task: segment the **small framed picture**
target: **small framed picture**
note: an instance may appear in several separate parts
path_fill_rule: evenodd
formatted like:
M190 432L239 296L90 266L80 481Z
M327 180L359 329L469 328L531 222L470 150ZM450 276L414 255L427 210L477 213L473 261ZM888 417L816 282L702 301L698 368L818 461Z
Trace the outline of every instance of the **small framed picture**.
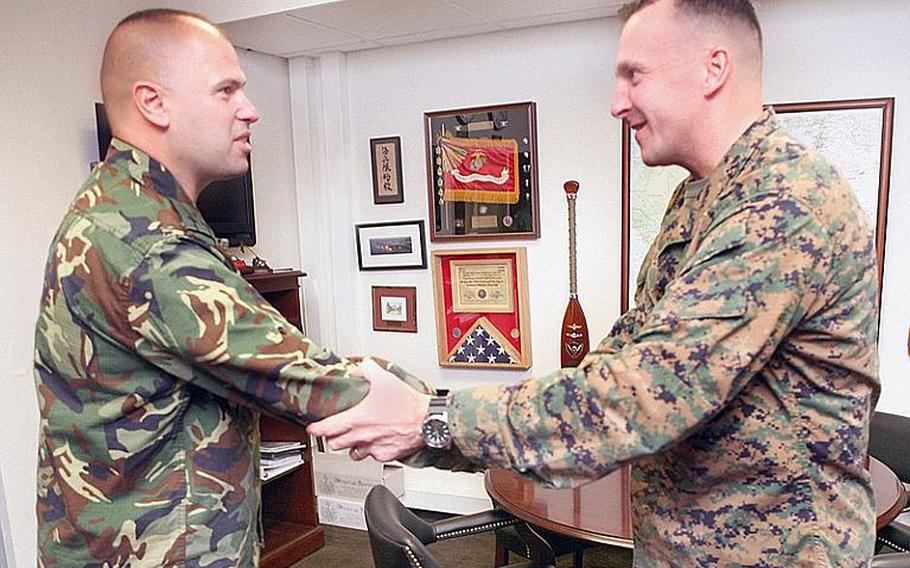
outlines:
M396 204L404 202L402 173L401 146L400 137L387 137L370 139L372 174L373 204Z
M360 270L422 269L427 267L425 244L424 220L414 220L379 223L355 224L358 261Z
M373 329L377 331L388 331L417 333L416 307L416 287L408 287L372 286Z

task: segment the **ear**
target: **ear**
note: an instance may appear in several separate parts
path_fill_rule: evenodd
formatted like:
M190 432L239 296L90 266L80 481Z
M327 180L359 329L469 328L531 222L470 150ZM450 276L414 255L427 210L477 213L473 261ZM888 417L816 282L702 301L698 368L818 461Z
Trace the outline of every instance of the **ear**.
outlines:
M728 49L721 47L715 47L710 50L706 60L705 73L704 96L707 98L711 98L723 87L730 77L731 69L731 58Z
M164 103L163 94L161 86L154 83L142 82L138 82L133 85L132 94L132 100L137 109L147 121L160 128L168 128L170 121L169 116Z

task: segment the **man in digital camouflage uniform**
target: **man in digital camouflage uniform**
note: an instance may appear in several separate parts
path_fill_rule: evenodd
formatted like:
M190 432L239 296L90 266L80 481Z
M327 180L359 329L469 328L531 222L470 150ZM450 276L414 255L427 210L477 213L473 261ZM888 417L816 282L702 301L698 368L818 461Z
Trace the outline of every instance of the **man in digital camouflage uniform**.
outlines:
M36 334L35 374L41 414L38 478L38 565L48 567L255 566L258 556L258 416L262 412L303 424L353 405L370 389L364 378L351 376L355 365L314 344L288 323L239 276L216 246L214 235L193 203L207 183L244 173L250 148L250 126L259 115L244 93L245 80L233 48L219 28L192 14L160 10L136 13L119 24L108 39L101 71L102 93L115 138L105 160L92 173L70 207L50 248Z
M441 455L448 466L505 466L561 487L604 476L624 463L631 463L635 566L865 567L873 551L875 515L869 474L865 468L869 418L879 391L877 368L877 281L873 230L847 183L819 154L796 141L781 128L772 110L762 110L761 33L751 5L745 0L656 0L634 4L620 40L612 114L630 124L648 165L680 164L692 173L673 194L660 230L641 269L634 308L621 317L609 335L578 367L514 385L455 391L448 401L448 416L454 447ZM423 449L425 440L416 432L430 403L426 395L411 394L380 372L368 372L373 387L362 404L310 427L311 432L332 436L332 447L351 447L352 455L391 459ZM416 414L390 416L372 401L383 397L424 401ZM415 463L438 464L440 457L425 449L410 458Z

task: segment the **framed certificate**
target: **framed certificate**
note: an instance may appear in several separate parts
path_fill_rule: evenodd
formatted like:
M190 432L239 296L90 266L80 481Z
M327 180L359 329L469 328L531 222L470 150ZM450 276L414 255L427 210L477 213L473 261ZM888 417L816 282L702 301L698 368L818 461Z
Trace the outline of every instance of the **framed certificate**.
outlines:
M490 313L510 313L514 311L513 284L514 267L511 259L482 259L480 260L454 260L450 263L452 274L453 311L457 313L485 312Z
M528 369L531 365L526 252L524 248L442 250L433 252L434 295L437 320L437 341L439 364L445 367L493 368L502 369Z

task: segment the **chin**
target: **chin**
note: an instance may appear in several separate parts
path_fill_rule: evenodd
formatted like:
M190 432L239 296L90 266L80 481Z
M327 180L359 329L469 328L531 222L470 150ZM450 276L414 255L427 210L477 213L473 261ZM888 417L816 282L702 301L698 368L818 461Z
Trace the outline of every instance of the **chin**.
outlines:
M238 177L246 173L248 169L245 163L243 168L236 168L229 170L225 170L221 172L214 176L213 181L222 181Z
M245 154L241 160L234 164L230 171L229 177L234 177L245 174L249 168L248 156Z
M646 152L642 151L642 160L645 165L652 167L660 166L665 165L658 157Z
M646 165L651 166L657 165L654 163L656 157L653 149L653 145L647 142L643 143L636 137L636 143L638 144L640 153L642 160Z
M674 165L677 164L669 158L653 150L647 152L643 147L641 151L642 160L647 166L654 167Z

